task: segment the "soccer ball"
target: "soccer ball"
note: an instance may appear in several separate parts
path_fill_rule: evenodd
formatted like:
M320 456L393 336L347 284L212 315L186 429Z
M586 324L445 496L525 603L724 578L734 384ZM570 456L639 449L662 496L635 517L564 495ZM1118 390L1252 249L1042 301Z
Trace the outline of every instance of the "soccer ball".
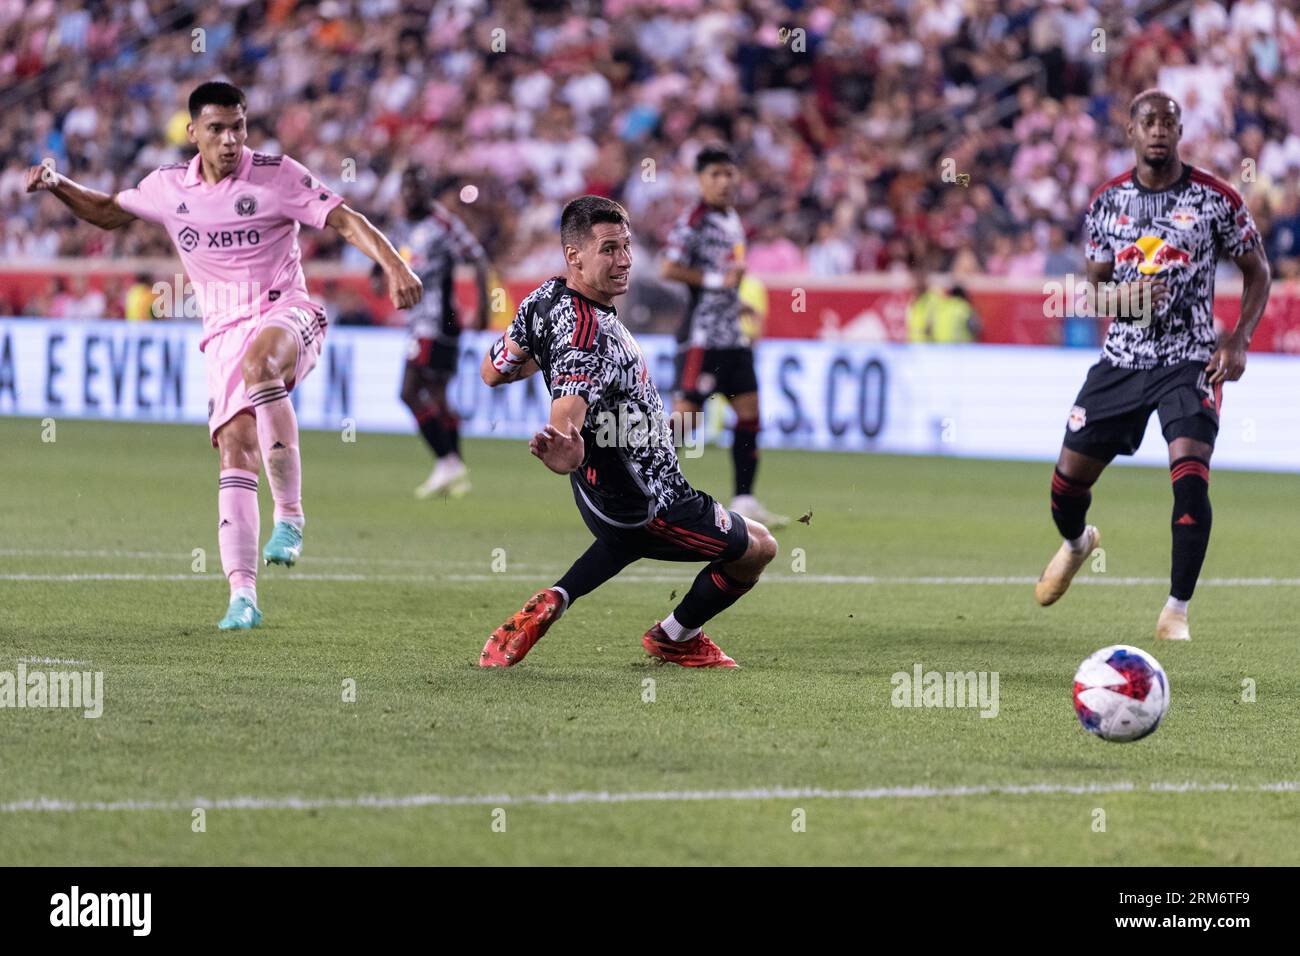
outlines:
M1095 652L1080 665L1074 679L1073 699L1075 711L1084 728L1105 740L1115 742L1132 742L1147 736L1156 730L1168 709L1169 689L1166 675L1160 664L1149 654L1133 646L1113 645Z

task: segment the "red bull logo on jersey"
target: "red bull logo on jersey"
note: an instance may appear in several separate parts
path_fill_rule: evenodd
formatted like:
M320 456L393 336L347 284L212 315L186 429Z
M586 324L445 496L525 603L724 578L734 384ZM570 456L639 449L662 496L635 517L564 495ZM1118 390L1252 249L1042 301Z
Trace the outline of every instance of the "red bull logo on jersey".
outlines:
M1138 272L1143 275L1156 275L1171 269L1183 268L1191 264L1191 255L1161 237L1145 235L1140 237L1133 243L1117 252L1115 258L1116 264L1136 264Z
M1169 223L1175 228L1185 231L1195 228L1199 221L1199 217L1196 210L1190 207L1176 207L1168 216Z

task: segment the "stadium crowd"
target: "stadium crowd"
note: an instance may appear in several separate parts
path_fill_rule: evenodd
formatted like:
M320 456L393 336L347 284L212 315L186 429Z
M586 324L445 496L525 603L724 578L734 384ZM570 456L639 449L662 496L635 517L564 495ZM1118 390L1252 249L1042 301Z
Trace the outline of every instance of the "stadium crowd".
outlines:
M629 206L643 256L653 256L696 189L690 163L700 143L718 138L733 143L745 174L740 208L750 234L749 270L819 275L922 268L964 274L1039 276L1079 268L1081 218L1091 190L1133 160L1123 134L1129 98L1158 84L1183 100L1185 159L1221 175L1248 196L1277 275L1300 276L1300 3L1251 0L1162 3L1073 0L611 0L583 3L512 0L220 0L204 3L0 0L0 247L6 260L172 254L166 235L144 223L110 234L74 221L56 202L23 196L25 167L48 158L81 182L108 192L133 185L155 166L187 156L185 97L203 79L226 77L250 94L250 144L297 157L382 227L395 210L401 165L409 158L481 190L477 202L457 207L496 261L519 273L546 274L559 262L555 233L561 203L579 192L611 195ZM350 260L351 250L329 232L306 233L304 255ZM64 288L62 299L83 310L85 296Z

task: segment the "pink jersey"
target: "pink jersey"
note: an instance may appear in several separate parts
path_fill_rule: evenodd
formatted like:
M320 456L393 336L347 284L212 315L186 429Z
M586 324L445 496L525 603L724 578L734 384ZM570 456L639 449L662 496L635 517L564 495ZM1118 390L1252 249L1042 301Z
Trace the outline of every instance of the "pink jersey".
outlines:
M322 229L328 214L343 201L293 158L256 153L246 147L234 173L213 186L202 180L199 155L188 162L162 166L144 178L137 187L117 193L117 203L132 215L164 226L175 245L197 297L203 317L202 350L213 336L239 323L266 314L269 310L311 304L301 262L301 253L297 239L300 223Z

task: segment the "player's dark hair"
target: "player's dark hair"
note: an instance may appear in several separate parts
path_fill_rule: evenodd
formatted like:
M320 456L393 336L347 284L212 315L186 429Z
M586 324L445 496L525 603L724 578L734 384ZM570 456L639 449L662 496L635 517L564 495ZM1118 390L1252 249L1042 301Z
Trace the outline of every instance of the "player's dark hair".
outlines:
M722 144L710 144L703 147L696 156L695 163L695 170L697 174L703 172L708 166L716 164L734 164L734 159L730 150Z
M1158 88L1150 88L1137 94L1130 102L1129 114L1130 119L1134 119L1141 104L1147 100L1156 99L1167 99L1173 104L1175 112L1181 122L1181 106L1175 98L1167 92Z
M189 96L188 107L191 119L196 119L205 105L211 105L228 108L239 107L247 111L247 101L244 93L234 85L223 81L210 81L200 84Z
M609 198L593 195L585 195L572 200L564 207L561 218L561 241L564 246L580 247L591 236L594 224L605 223L622 224L630 228L630 217L622 205Z

